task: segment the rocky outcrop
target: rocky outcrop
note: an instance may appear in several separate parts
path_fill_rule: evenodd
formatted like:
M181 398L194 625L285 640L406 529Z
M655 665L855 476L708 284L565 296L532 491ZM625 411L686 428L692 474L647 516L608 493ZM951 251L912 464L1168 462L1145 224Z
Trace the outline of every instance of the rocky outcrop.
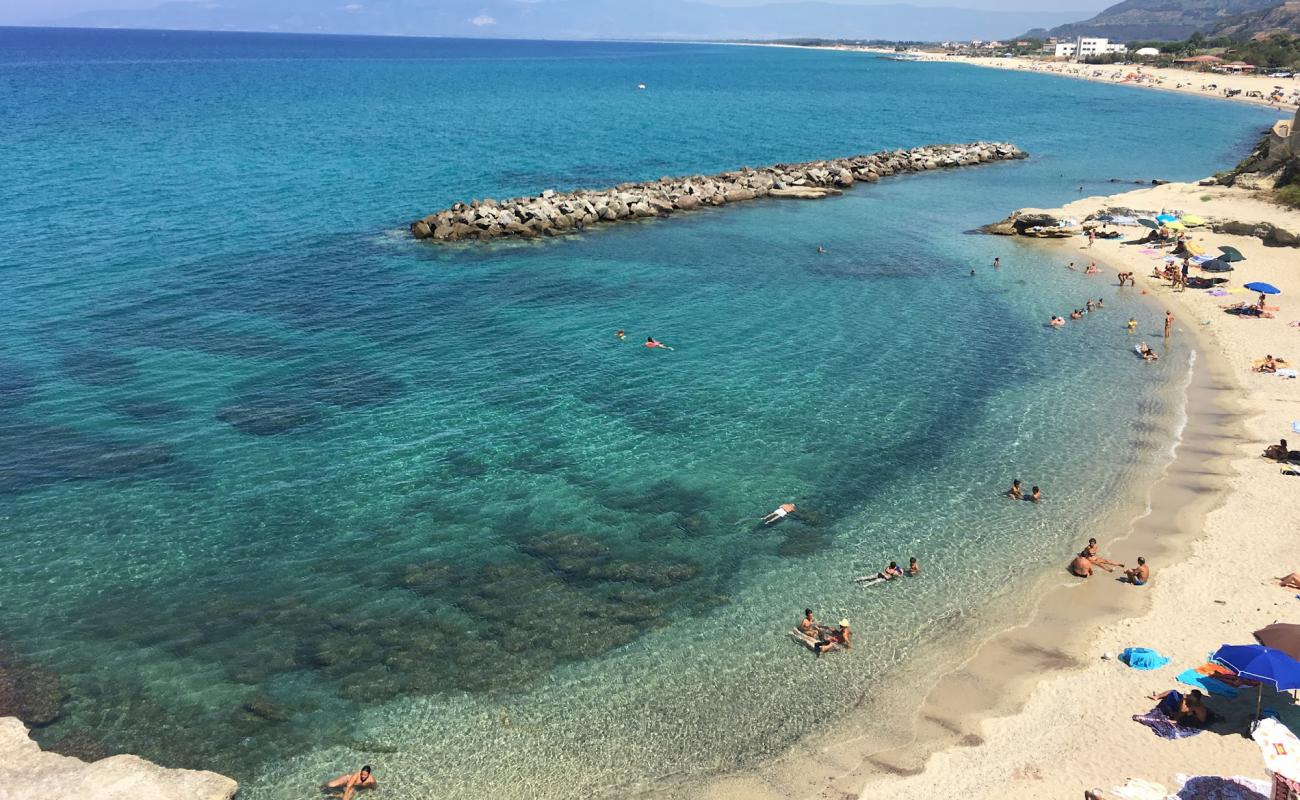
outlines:
M62 705L69 696L57 674L22 658L7 644L0 643L0 717L12 716L35 727L47 726L58 720L61 714Z
M604 190L577 190L563 194L549 189L536 196L498 201L491 199L460 203L411 223L410 230L414 238L445 242L552 236L575 232L600 224L666 216L707 206L719 206L763 197L817 199L839 192L859 182L874 182L885 176L1024 158L1026 154L1013 144L977 142L968 144L940 145L798 164L783 164L757 169L746 168L711 176L664 177L656 181L628 183Z
M1004 220L977 228L977 232L996 235L1023 236L1035 238L1063 238L1078 234L1080 230L1077 226L1062 224L1062 220L1047 211L1036 209L1021 209L1013 213Z
M1254 223L1230 220L1212 220L1210 226L1212 231L1222 234L1244 236L1253 236L1260 239L1266 245L1289 247L1300 247L1300 235L1267 222Z
M232 800L238 787L235 781L212 772L164 768L133 755L119 755L88 763L75 758L42 751L28 736L26 727L16 717L0 717L0 796L36 800L71 798L90 800Z

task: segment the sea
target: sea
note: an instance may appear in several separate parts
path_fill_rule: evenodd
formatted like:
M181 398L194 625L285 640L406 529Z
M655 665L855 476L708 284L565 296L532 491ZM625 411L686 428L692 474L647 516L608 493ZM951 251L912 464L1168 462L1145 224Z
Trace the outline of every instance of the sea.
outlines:
M1033 246L968 232L1024 206L1048 207L1152 179L1190 180L1233 166L1275 116L1266 109L1162 92L950 64L899 63L862 53L698 44L528 41L0 28L0 647L64 699L58 720L33 732L45 748L138 754L168 766L210 769L239 779L244 800L300 799L327 778L370 762L388 797L625 797L752 771L838 729L846 697L901 725L915 709L898 676L951 669L982 636L1029 613L1035 578L1057 574L1094 521L1142 498L1175 444L1152 420L1177 417L1191 359L1187 336L1160 342L1162 309L1133 291ZM884 179L823 201L764 200L534 242L442 245L410 239L407 224L452 203L969 140L1014 141L1028 160ZM826 623L850 618L857 647L818 660L786 634L807 607ZM865 589L852 579L915 556L922 574ZM1016 503L1000 495L1014 477L1042 488L1042 504ZM1058 331L1045 324L1092 299L1105 307ZM1146 364L1131 352L1135 341L1152 341L1166 357ZM798 513L770 527L758 518L789 501Z

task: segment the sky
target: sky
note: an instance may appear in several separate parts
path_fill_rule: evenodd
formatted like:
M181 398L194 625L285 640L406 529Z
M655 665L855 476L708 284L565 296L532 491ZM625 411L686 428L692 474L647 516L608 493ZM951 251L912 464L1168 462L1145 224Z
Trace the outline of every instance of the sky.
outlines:
M149 9L160 5L161 0L0 0L0 24L32 24L58 20L86 11ZM1045 5L1067 8L1072 11L1095 12L1112 4L1116 0L1061 0L1045 3L1040 0L901 0L915 6L939 6L998 11L1015 11L1029 9L1040 9ZM767 5L791 0L700 0L711 5L726 6L744 6ZM845 5L874 5L900 0L830 0ZM607 0L614 7L625 2L641 5L652 4L656 0ZM266 0L265 5L275 7L277 0Z

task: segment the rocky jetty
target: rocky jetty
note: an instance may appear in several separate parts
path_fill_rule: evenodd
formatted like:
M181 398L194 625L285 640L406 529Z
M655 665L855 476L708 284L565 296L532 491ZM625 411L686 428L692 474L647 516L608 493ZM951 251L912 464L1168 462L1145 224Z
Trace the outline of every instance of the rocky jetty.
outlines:
M858 182L874 182L885 176L1025 158L1026 154L1012 143L976 142L965 144L938 145L797 164L784 164L756 169L747 168L710 176L665 177L655 181L623 184L603 190L581 189L563 193L548 189L537 196L500 200L489 199L457 204L411 223L410 230L415 238L446 242L551 236L575 232L599 224L665 216L709 206L719 206L763 197L817 199L838 193Z
M0 719L0 796L18 798L84 798L98 800L232 800L238 787L235 781L212 772L164 768L133 755L117 755L90 763L74 758L43 751L30 739L23 722L13 716Z

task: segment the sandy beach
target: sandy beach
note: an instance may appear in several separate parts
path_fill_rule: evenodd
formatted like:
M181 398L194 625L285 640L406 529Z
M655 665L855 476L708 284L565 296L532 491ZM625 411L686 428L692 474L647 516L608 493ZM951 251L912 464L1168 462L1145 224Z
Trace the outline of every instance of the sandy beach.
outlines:
M923 61L965 64L988 68L1041 73L1099 82L1178 92L1220 99L1228 99L1293 110L1300 99L1300 80L1293 78L1276 79L1261 75L1232 75L1175 68L1134 65L1092 65L1019 57L995 58L974 58L922 52L911 54ZM1284 93L1283 103L1270 103L1268 99L1275 87L1281 87ZM1226 94L1227 90L1241 91L1229 99ZM881 54L892 54L892 51L870 50Z
M1106 269L1097 278L1113 284L1116 270L1137 273L1137 288L1164 303L1177 317L1173 335L1198 337L1200 387L1190 387L1187 428L1174 465L1152 492L1152 509L1123 540L1102 539L1108 556L1126 563L1145 553L1155 569L1150 587L1138 591L1103 573L1066 591L1108 595L1122 605L1143 594L1136 615L1103 625L1074 617L1067 639L1086 639L1080 668L1053 671L1033 687L1020 712L984 719L966 745L934 754L920 774L871 780L862 794L865 798L886 790L899 796L1076 797L1091 786L1109 789L1132 777L1154 780L1176 790L1178 774L1265 777L1256 745L1243 735L1254 709L1248 692L1235 700L1215 699L1210 705L1227 719L1223 727L1188 739L1166 742L1129 718L1152 708L1148 693L1179 687L1173 676L1205 661L1205 656L1223 643L1253 643L1251 632L1277 620L1290 620L1300 598L1271 579L1298 567L1290 532L1300 520L1300 493L1278 465L1259 456L1264 446L1288 435L1300 408L1300 383L1252 371L1251 362L1267 353L1294 360L1300 352L1300 331L1288 323L1300 316L1286 298L1300 289L1300 254L1292 248L1268 248L1253 238L1205 233L1195 235L1213 249L1221 244L1237 247L1247 258L1231 276L1230 287L1261 279L1280 287L1280 312L1271 320L1226 315L1221 306L1255 296L1242 290L1218 298L1203 290L1173 291L1164 280L1148 277L1160 258L1114 241L1056 240L1030 246L1046 270L1093 258ZM1300 215L1254 199L1245 190L1180 183L1111 196L1084 198L1060 210L1077 219L1115 204L1137 209L1179 209L1211 218L1272 221L1292 229L1300 226ZM1030 630L1059 613L1048 599L1038 621L990 641L961 674L947 677L932 691L928 706L958 703L962 692L979 693L979 679L1002 640L1023 639ZM1128 646L1152 647L1173 660L1163 669L1146 673L1119 664L1112 656ZM1159 319L1141 321L1137 336L1159 347ZM1295 715L1289 699L1265 692L1265 704L1281 709L1284 722Z

